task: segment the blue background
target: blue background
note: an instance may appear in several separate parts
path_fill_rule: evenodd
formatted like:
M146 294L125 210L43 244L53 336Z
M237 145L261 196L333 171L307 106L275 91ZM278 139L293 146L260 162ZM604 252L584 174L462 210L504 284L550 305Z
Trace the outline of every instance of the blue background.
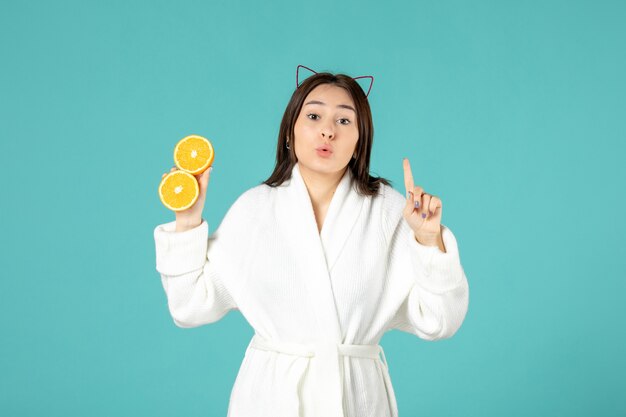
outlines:
M237 196L269 177L273 167L279 122L295 84L295 66L376 77L369 98L376 128L371 171L388 179L403 193L402 157L409 157L416 183L443 200L443 222L454 231L470 287L470 306L464 325L453 338L431 343L395 330L382 339L402 416L626 416L626 302L626 222L623 216L626 138L626 3L622 1L387 1L245 2L229 1L120 1L4 2L0 11L0 105L1 169L0 413L4 416L225 416L233 382L253 331L237 311L212 325L188 330L174 326L155 264L154 227L175 218L158 200L157 185L171 166L174 143L190 133L203 134L214 142L216 157L204 214L213 230Z

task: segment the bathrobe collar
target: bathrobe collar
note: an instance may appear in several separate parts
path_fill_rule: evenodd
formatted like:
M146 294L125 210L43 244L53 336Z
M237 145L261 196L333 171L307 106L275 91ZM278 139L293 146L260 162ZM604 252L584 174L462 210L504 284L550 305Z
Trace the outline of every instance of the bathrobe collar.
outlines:
M320 400L315 403L315 416L343 417L342 407L343 387L342 379L343 368L340 364L338 346L344 342L334 296L331 271L353 228L363 206L364 198L356 192L350 169L346 170L330 202L321 233L318 232L311 200L297 163L292 170L291 178L278 188L275 205L279 228L286 241L287 252L285 256L293 257L296 267L294 279L303 280L316 320L316 328L310 331L316 336L314 343L315 354L311 363L311 372L313 385Z
M318 318L321 332L326 336L331 332L333 342L342 343L342 339L332 289L331 272L354 226L363 206L364 198L357 192L351 171L347 169L339 183L329 205L320 235L318 231L312 204L306 185L300 172L300 166L297 162L292 169L292 176L278 188L276 208L278 223L288 243L288 247L293 248L289 255L297 257L297 264L304 266L307 274L306 281L316 288L310 288L310 295L316 298L313 303L319 306Z

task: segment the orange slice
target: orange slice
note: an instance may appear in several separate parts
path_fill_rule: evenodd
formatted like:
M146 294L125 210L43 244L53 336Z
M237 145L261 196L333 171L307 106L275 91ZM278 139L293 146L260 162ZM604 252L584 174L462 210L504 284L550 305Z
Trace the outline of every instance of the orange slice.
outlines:
M196 135L189 135L179 141L176 146L174 152L174 161L176 166L180 169L194 175L199 175L212 165L214 158L214 150L210 141L202 136Z
M175 211L181 211L190 208L197 200L200 192L199 185L195 177L191 174L184 171L177 170L167 174L162 180L158 190L161 201L168 209Z

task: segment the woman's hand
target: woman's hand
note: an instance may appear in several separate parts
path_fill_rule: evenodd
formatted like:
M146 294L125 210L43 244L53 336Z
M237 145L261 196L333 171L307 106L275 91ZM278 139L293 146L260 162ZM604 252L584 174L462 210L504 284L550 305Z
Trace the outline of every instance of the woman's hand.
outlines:
M403 216L413 231L416 239L421 244L428 246L438 246L445 253L441 232L442 202L438 197L425 193L422 187L418 186L414 186L413 178L408 158L403 159L404 178L407 195L407 203L403 212Z
M194 176L198 182L200 191L197 201L188 209L181 211L175 212L176 218L176 231L185 231L191 229L200 225L202 221L202 214L206 197L206 192L212 168L212 166L201 174ZM172 172L178 170L178 167L174 167L169 170ZM162 178L167 174L163 173Z

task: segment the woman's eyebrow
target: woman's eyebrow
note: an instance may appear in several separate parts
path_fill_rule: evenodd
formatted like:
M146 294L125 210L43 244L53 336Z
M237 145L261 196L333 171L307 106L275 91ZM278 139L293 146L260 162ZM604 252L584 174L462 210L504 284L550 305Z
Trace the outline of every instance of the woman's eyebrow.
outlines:
M345 104L341 104L336 106L339 108L343 108L351 110L356 113L356 110L351 106ZM325 105L325 103L315 100L313 100L308 102L304 105L313 104Z

